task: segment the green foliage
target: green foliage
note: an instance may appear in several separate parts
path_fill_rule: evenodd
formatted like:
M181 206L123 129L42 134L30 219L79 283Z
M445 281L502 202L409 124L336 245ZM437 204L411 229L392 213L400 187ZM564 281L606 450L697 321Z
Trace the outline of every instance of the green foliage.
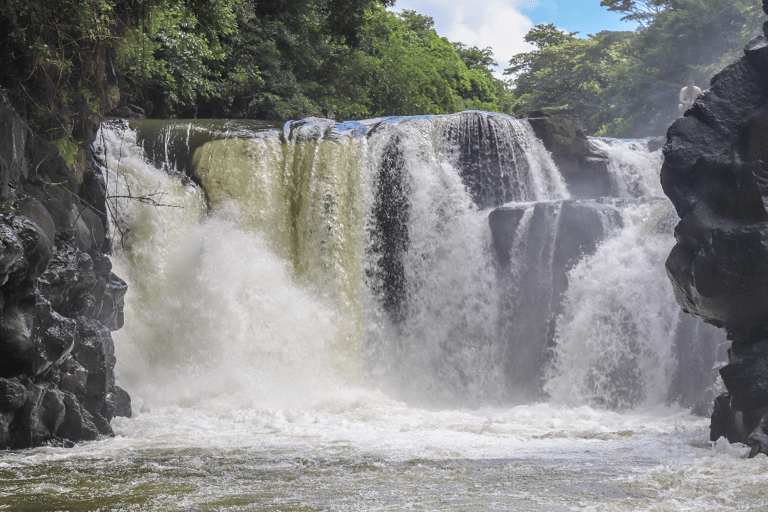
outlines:
M436 35L432 19L408 10L396 15L383 9L392 1L360 0L244 0L232 5L234 24L229 31L210 29L222 26L210 21L206 33L195 34L185 13L171 13L165 18L155 15L152 22L137 28L122 45L121 56L129 99L156 117L244 117L278 120L325 115L348 119L388 115L446 113L464 109L508 110L511 103L506 83L493 77L489 66L495 65L490 48L482 50L452 43ZM206 38L216 34L216 45Z
M454 49L462 60L470 70L481 70L486 74L490 75L490 69L498 64L493 57L492 49L488 47L481 49L477 47L468 47L462 43L458 42L453 42Z
M499 98L504 99L507 91L504 83L492 77L490 67L493 63L491 51L456 46L434 32L432 19L409 10L397 15L380 8L372 11L362 31L360 46L349 55L335 63L317 91L320 101L340 117L353 118L394 115L439 114L468 109L501 110Z
M655 17L666 9L674 6L674 0L601 0L601 6L607 7L609 11L620 12L626 14L621 20L637 21L641 26L646 26L653 21Z
M0 14L0 34L8 34L0 42L0 84L17 93L27 105L31 124L35 126L50 140L63 141L58 145L71 153L73 142L73 128L82 128L85 120L102 112L109 97L105 69L106 64L105 51L114 41L112 27L118 15L115 0L6 0Z
M533 110L543 110L553 113L571 114L586 124L601 115L600 94L610 83L612 70L624 62L615 50L627 35L604 33L584 39L577 38L574 33L565 33L550 25L539 25L530 31L526 39L539 48L531 53L517 55L510 60L510 66L504 73L517 75L512 93L515 98L513 112L519 116Z
M67 166L71 166L74 165L76 157L79 151L79 147L68 132L67 136L54 140L53 142L57 147L60 155L64 160Z
M763 16L761 9L749 0L722 1L716 0L603 0L602 5L613 11L625 13L625 18L639 22L639 28L633 32L604 32L581 39L559 30L551 25L540 25L531 30L526 39L537 47L533 52L514 56L506 73L514 76L513 96L515 100L513 112L518 114L537 109L571 114L577 117L592 134L631 137L663 134L668 124L678 116L677 101L679 90L690 77L703 88L715 73L738 58L745 43L760 32Z
M217 83L221 77L220 67L226 56L226 50L222 41L236 32L236 19L235 6L239 4L239 0L210 0L202 3L192 0L159 0L146 8L135 26L130 28L119 41L118 62L129 95L142 91L153 103L156 116L170 116L179 105L194 105L198 98L215 97L220 94Z
M386 115L438 114L467 109L509 111L512 102L507 83L494 77L490 68L496 65L490 48L481 49L451 42L435 33L433 19L408 10L396 15L385 10L394 0L132 0L6 0L7 9L0 10L0 32L9 34L0 46L5 71L0 73L4 86L20 83L33 116L32 123L46 133L68 159L73 160L71 141L88 139L88 126L95 127L99 117L122 101L143 107L149 117L244 117L277 120L324 115L350 119Z
M546 23L535 27L525 36L535 50L511 57L506 73L514 78L514 86L493 76L494 59L491 48L471 47L439 37L432 18L407 10L397 14L385 10L394 0L205 0L5 0L0 17L0 82L24 98L32 125L58 146L67 161L73 163L80 148L74 141L87 141L89 128L120 99L144 107L150 117L243 117L280 120L310 116L334 116L348 119L390 115L438 114L473 109L523 114L538 109L575 115L591 133L624 137L660 134L677 114L677 93L688 77L702 85L738 55L743 44L759 32L764 13L755 0L602 0L601 5L639 24L634 32L603 32L583 38Z

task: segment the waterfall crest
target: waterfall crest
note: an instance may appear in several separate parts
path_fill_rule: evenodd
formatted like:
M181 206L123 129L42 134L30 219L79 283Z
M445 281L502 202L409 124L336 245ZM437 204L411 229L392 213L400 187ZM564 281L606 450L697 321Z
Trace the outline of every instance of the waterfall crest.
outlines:
M682 321L658 259L670 249L671 231L657 227L669 210L665 200L651 200L659 155L621 142L592 141L611 156L619 199L604 202L570 200L565 181L526 121L502 115L468 112L454 115L380 119L341 123L316 118L289 123L279 130L271 126L217 127L208 138L189 135L207 132L192 124L185 130L180 123L159 142L150 143L139 122L135 130L121 124L103 126L99 151L104 155L120 269L131 283L126 309L128 329L121 333L119 373L137 388L165 390L168 402L192 402L231 392L233 403L311 400L350 386L373 386L400 400L428 406L471 406L548 399L561 403L620 408L669 400L672 386L682 383L676 334ZM155 198L166 207L135 200L136 196ZM713 355L699 364L705 373L711 370Z

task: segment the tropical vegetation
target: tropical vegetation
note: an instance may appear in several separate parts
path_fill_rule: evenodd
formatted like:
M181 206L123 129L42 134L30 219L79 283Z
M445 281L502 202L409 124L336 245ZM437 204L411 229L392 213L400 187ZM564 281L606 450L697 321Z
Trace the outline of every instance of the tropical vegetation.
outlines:
M504 81L492 74L496 63L491 48L472 47L440 37L431 18L412 11L392 12L393 0L7 0L0 11L0 85L15 92L25 105L31 124L66 153L76 151L71 140L86 140L88 122L108 112L118 99L141 109L150 117L217 117L279 120L315 116L355 119L387 115L437 114L475 109L524 115L533 111L571 114L580 120L589 133L625 137L660 134L676 115L677 94L688 77L704 87L714 73L738 57L743 44L759 33L764 16L756 0L601 0L604 7L637 24L633 31L579 35L546 23L536 26L525 36L533 50L510 58Z
M637 30L624 32L602 32L582 38L549 25L537 25L525 37L535 48L532 52L513 56L505 73L512 78L513 112L518 115L537 108L552 113L566 113L578 118L589 133L619 137L633 137L663 134L667 126L678 116L677 105L679 92L689 78L705 89L715 73L737 59L747 41L760 34L765 16L757 0L646 0L602 0L601 4L609 10L623 13L624 19L637 22Z

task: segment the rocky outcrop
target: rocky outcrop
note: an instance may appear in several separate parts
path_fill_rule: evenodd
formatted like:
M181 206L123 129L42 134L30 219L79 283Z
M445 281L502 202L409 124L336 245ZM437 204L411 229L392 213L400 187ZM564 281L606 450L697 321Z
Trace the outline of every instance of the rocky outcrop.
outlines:
M115 415L130 415L130 398L114 381L114 347L110 331L121 327L125 283L112 273L110 260L104 253L107 246L104 186L98 170L89 167L78 173L60 158L56 147L34 135L13 108L5 94L0 90L0 272L0 449L29 447L45 444L66 444L112 434L109 422Z
M768 450L768 279L768 137L768 37L760 36L747 45L744 57L715 76L708 91L698 99L692 108L669 129L661 178L664 191L673 202L681 220L675 231L677 243L669 256L666 267L678 300L684 310L714 325L725 329L732 343L728 364L719 371L728 393L716 399L711 428L712 440L725 436L732 442L743 442L752 446L752 455Z
M555 320L562 311L563 298L568 286L567 273L583 258L594 253L599 243L607 237L611 230L622 227L621 213L614 207L596 202L568 200L497 208L490 213L489 222L499 265L499 281L504 304L503 320L500 330L506 346L509 360L505 362L510 388L530 399L540 399L544 369L555 338Z
M563 176L573 197L583 199L612 196L612 181L608 167L609 158L591 144L584 130L578 121L571 116L547 114L541 111L534 111L525 116L537 136L548 150Z

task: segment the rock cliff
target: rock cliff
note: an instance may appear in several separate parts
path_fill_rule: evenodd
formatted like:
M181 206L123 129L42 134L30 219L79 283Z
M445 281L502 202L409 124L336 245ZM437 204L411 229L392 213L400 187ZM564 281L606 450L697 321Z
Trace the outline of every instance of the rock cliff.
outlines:
M732 442L744 442L752 447L751 455L768 451L768 148L768 39L763 34L747 44L744 57L714 77L710 87L683 116L670 127L664 151L665 159L661 177L664 190L675 206L681 220L675 231L676 243L665 266L682 309L712 324L725 329L731 342L728 365L719 370L728 393L716 398L711 427L712 441L724 436ZM768 36L768 22L763 30Z
M555 320L562 311L564 295L568 287L568 273L581 259L594 253L598 246L609 234L609 226L622 226L621 213L613 207L593 201L563 200L536 203L532 205L504 206L491 211L488 218L498 264L498 282L503 304L502 321L499 328L500 336L507 347L507 358L504 362L510 388L520 397L530 400L543 399L542 388L545 370L555 341ZM519 229L527 213L526 227ZM511 261L512 252L516 254L516 261Z
M113 434L109 422L116 415L130 416L130 397L115 384L113 369L115 364L114 347L110 331L121 327L125 283L111 271L112 265L105 253L108 246L106 234L105 188L99 171L90 165L67 166L56 147L35 135L13 107L6 92L0 91L0 449L33 447L43 444L65 445Z

